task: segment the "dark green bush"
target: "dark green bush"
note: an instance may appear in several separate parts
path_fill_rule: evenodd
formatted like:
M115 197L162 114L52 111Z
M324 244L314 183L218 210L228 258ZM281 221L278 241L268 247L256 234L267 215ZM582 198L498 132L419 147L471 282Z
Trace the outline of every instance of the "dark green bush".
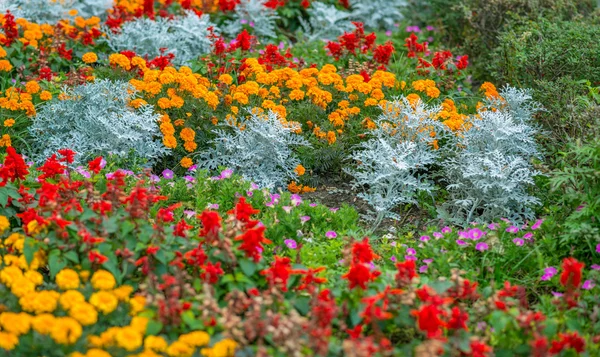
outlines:
M600 26L586 21L553 21L542 19L536 22L532 22L506 30L499 37L500 43L493 53L493 59L489 62L488 69L497 82L534 89L534 98L547 109L538 117L539 121L549 133L549 145L561 145L571 138L585 139L592 136L597 129L598 99L593 97L592 92L596 86L600 86Z

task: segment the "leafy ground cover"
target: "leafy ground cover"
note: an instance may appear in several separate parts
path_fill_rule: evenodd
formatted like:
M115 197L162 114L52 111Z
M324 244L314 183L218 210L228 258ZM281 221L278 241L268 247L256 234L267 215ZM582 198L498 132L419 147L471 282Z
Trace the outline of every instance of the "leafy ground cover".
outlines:
M1 356L570 356L597 356L600 349L600 206L598 116L598 66L593 39L600 32L594 5L563 0L539 3L518 1L442 3L434 1L117 0L20 0L0 3L0 331ZM487 15L511 10L514 16L497 16L491 27L481 27ZM561 54L542 59L551 50Z

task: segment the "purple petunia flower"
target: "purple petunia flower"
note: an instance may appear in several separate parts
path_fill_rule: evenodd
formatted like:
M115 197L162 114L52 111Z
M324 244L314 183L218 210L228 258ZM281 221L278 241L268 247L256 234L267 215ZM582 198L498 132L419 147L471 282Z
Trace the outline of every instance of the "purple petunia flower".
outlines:
M416 250L413 248L407 248L406 250L406 254L411 255L416 255Z
M395 247L397 246L397 242L396 241L392 241L390 244L390 246Z
M430 240L430 236L424 235L419 238L419 239L424 242L426 242Z
M91 178L91 176L90 172L86 170L86 169L81 166L79 166L74 170L86 178Z
M517 233L519 232L519 228L513 225L512 225L507 228L506 227L506 232L511 233Z
M551 279L552 277L556 275L558 271L557 270L555 267L548 267L544 269L544 273L540 279L543 281L547 281Z
M394 256L393 256L389 259L393 262L396 262L397 260L398 259Z
M433 262L433 259L429 258L430 259L423 259L423 262L428 265Z
M184 180L191 183L195 182L195 178L192 176L186 175L188 176L184 176Z
M173 171L169 169L165 169L162 173L163 178L168 179L168 180L173 179L174 175L174 173Z
M388 35L388 37L392 36L392 31L391 30L387 30L385 33L387 37Z
M589 267L593 270L595 270L600 271L600 265L597 264L593 264Z
M231 177L233 173L233 170L229 169L226 169L221 172L220 176L222 179L226 179Z
M531 229L534 230L535 230L539 229L542 224L544 220L543 219L539 219L532 225Z
M284 240L284 242L287 247L291 249L296 249L297 247L297 242L295 240L291 239L288 239Z
M317 203L310 203L309 206L312 207L317 207Z
M439 232L433 232L433 234L432 234L434 238L439 239L443 238L443 234Z
M468 231L468 235L470 239L475 240L479 240L485 233L479 229L477 228L473 228Z
M334 231L330 231L326 232L325 236L328 238L332 239L337 237L337 233Z
M195 214L196 216L196 212L192 210L184 210L183 212L184 214L188 219L194 216Z
M519 238L515 238L514 240L513 238L513 243L518 246L523 246L524 244L524 240Z
M219 209L219 204L217 203L213 204L209 204L208 206L208 209L212 209L216 210Z
M552 294L554 297L559 298L563 296L565 294L558 292L552 292Z
M434 31L435 29L435 27L430 25L428 25L427 27L426 25L426 30L429 31Z
M464 246L468 244L464 241L460 239L458 239L457 241L456 239L456 243L460 246Z
M443 228L442 228L441 232L445 234L453 232L451 231L453 230L449 227L447 226Z
M296 194L294 194L290 196L291 202L294 206L297 206L301 204L302 203L302 199L300 195Z
M600 244L597 244L596 248L596 252L599 253L600 253Z
M422 273L426 273L428 269L428 266L426 265L421 266L419 268L419 272Z
M405 257L404 257L406 261L415 261L418 259L415 256L411 255L405 255Z
M282 207L285 212L289 214L292 211L293 207L291 206L284 206Z
M336 207L332 208L330 208L330 211L334 213L338 211L340 209Z
M498 226L496 223L492 223L487 226L487 228L491 230L496 230Z
M533 233L530 232L526 233L523 237L524 239L529 240L533 238Z
M476 244L475 249L484 252L482 251L486 251L489 247L487 243L483 242L480 242Z
M591 280L587 280L583 283L582 288L582 289L586 290L590 290L595 287L595 283Z
M312 218L309 216L301 216L300 219L301 222L304 223L310 220Z

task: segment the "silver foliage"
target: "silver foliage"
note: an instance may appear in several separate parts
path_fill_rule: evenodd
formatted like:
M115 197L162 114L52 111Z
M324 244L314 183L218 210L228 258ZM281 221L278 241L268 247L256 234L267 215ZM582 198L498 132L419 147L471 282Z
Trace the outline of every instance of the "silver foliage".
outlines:
M488 102L486 108L478 113L479 117L471 116L468 121L472 127L459 138L456 144L463 149L443 163L445 179L448 183L449 199L441 208L440 216L457 224L466 225L473 221L483 223L502 218L507 218L517 221L534 218L530 206L541 204L539 200L526 191L534 184L534 177L540 174L532 166L531 159L540 156L535 140L537 129L530 124L533 115L539 108L527 91L506 87L500 92L500 96L505 99L504 103L497 100Z
M30 156L37 162L41 162L60 149L68 148L76 152L76 163L84 162L99 155L111 154L126 158L135 153L138 158L146 159L151 163L165 154L166 150L161 141L157 122L160 116L154 113L151 105L144 106L137 110L132 108L128 104L133 97L133 87L122 81L99 80L95 82L63 90L68 99L61 100L56 98L43 105L32 121L30 128L32 152Z
M86 18L94 16L105 18L106 11L111 8L113 4L113 0L58 0L54 1L48 0L0 0L0 12L4 13L9 9L16 18L23 18L35 23L46 23L53 24L62 19L69 18L68 11L74 9L78 11L77 15Z
M307 11L309 15L308 22L301 17L298 18L302 26L304 36L306 41L327 40L334 40L344 33L352 30L353 26L350 20L351 15L349 12L340 10L332 5L327 5L320 2L313 2Z
M394 25L403 19L403 15L401 10L406 4L406 0L355 0L351 2L352 10L352 20L363 22L366 28L375 29L382 29L389 30L393 29Z
M127 22L122 26L118 34L109 29L105 28L106 40L111 49L116 52L127 50L133 50L140 55L147 55L152 58L161 55L161 49L166 48L165 54L171 53L176 56L172 62L177 66L188 64L188 62L210 52L212 47L212 42L208 37L209 33L208 28L212 27L216 29L215 25L211 23L208 15L197 16L194 12L188 11L185 16L178 16L171 20L160 17L155 20L144 18L139 18L133 21Z
M290 179L297 178L294 170L300 161L294 152L293 147L310 145L302 136L293 132L295 128L288 125L284 125L276 113L269 110L268 114L258 115L251 112L248 118L240 117L237 123L226 123L224 128L215 130L217 138L212 141L214 147L200 156L200 165L210 169L214 169L220 166L225 166L239 173L262 188L277 188L284 187Z
M275 21L279 18L274 9L265 7L266 0L242 0L236 7L232 20L226 22L223 28L223 31L230 36L234 37L243 30L243 22L253 27L253 31L256 36L266 38L273 38L277 37Z
M374 210L377 215L376 219L377 225L384 217L399 218L392 210L401 204L412 203L417 203L416 196L418 192L430 192L434 188L427 178L427 166L433 164L439 156L439 152L433 147L434 140L442 138L446 135L446 127L434 118L441 108L427 106L420 102L413 108L406 98L401 98L387 104L388 108L375 120L377 128L370 132L371 138L360 145L356 151L352 154L351 159L358 163L357 168L345 170L354 177L354 187L367 187L366 192L359 194ZM436 137L430 135L431 131L435 131Z

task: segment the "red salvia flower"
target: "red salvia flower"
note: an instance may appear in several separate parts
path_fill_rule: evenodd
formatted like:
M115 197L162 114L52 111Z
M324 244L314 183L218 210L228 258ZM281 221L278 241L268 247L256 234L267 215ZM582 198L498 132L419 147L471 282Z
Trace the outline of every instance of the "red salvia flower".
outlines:
M287 283L292 271L289 257L283 257L275 256L275 260L269 268L261 271L261 275L264 275L269 283L271 287L279 287L283 292L287 291Z
M39 177L40 180L44 180L48 178L53 178L58 175L62 175L65 171L66 167L58 160L55 154L48 158L42 166L37 169L39 171L43 173Z
M263 249L263 244L269 244L272 242L264 237L265 226L249 229L241 235L235 238L236 241L242 241L238 249L245 252L246 256L253 259L256 262L260 261L261 257L261 253Z
M450 320L448 321L447 328L457 330L462 329L466 331L468 330L466 323L468 322L469 315L465 312L461 311L459 307L456 306L452 308Z
M381 274L378 271L372 272L366 264L358 263L357 265L356 263L351 265L349 271L341 278L347 279L349 283L349 288L352 289L358 286L365 291L367 288L367 284L373 280Z
M98 174L101 170L103 168L102 161L103 163L103 159L102 157L98 157L93 160L88 162L88 167L94 174Z
M468 356L477 357L483 357L490 356L493 351L493 349L489 346L482 342L476 340L471 342L470 346L471 348L471 352Z
M18 179L23 180L29 174L28 168L24 160L21 155L17 153L13 147L7 147L6 151L7 155L1 168L0 169L0 177L2 180L0 186L5 186L8 181L13 182Z
M224 272L221 268L221 264L222 263L218 262L214 265L210 262L209 262L203 267L203 271L200 276L203 281L210 284L214 284L218 282L220 275L221 277L224 273Z
M246 51L250 50L255 37L250 35L245 28L236 38L236 47L241 49L242 51Z
M93 263L103 264L108 261L108 258L105 256L96 251L90 251L88 254L88 259Z
M353 261L356 263L369 263L378 258L378 257L373 251L369 243L369 239L365 237L361 242L355 242L352 246L352 251Z
M442 319L444 313L437 305L433 304L423 304L418 311L413 311L413 315L417 318L417 325L420 330L426 333L427 338L434 338L438 337L442 335L442 329L445 325Z
M203 211L199 216L198 214L198 218L202 223L203 227L199 234L200 236L204 237L216 235L221 228L221 222L222 218L220 216L218 212L212 211Z
M581 282L582 276L582 270L585 264L578 261L574 258L565 258L562 265L563 271L560 277L560 283L566 288L571 290L579 288Z
M69 149L60 149L62 150L58 150L58 153L63 157L59 160L62 162L71 163L75 162L74 161L75 152Z
M377 46L374 50L373 53L373 60L378 63L384 65L388 65L392 55L393 54L395 50L393 45L389 40L386 44Z
M396 283L397 281L398 286L403 287L411 284L413 278L418 277L418 275L416 272L416 264L412 259L407 261L396 263L396 267L398 271L395 277Z
M228 214L234 214L237 220L242 221L240 222L246 223L246 228L253 228L259 221L254 221L250 219L250 216L259 213L260 211L253 208L250 203L246 203L245 197L241 197L233 210L228 211Z

